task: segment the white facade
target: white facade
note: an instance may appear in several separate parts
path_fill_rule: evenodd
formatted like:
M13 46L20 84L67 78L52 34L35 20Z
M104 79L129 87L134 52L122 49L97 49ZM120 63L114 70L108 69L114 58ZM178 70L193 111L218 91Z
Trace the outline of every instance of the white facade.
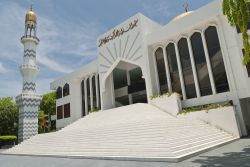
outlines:
M238 126L242 135L246 135L250 125L250 89L248 88L250 84L250 79L246 67L242 65L243 56L241 34L237 33L236 28L231 26L228 22L226 18L222 13L221 0L216 0L211 3L201 8L194 11L185 13L175 18L166 25L162 26L149 19L141 14L136 15L102 35L97 39L98 59L82 68L71 73L51 83L51 89L56 90L68 83L70 92L68 96L57 99L57 106L62 106L70 102L70 117L64 119L64 116L57 120L57 128L61 128L85 115L93 108L110 109L120 105L119 93L128 97L129 104L138 102L136 101L145 95L148 101L152 95L162 94L165 91L175 91L182 94L182 107L188 107L226 101L232 101L236 108L236 114ZM114 69L119 69L127 72L126 86L119 88L114 84ZM141 84L142 78L145 82L145 89L137 87L142 92L138 93L134 93L137 83L133 84L133 80L130 71L139 67L142 73L139 79ZM94 77L96 82L99 75L99 82L94 83L96 86L94 90L90 80L89 92L87 88L87 79ZM82 92L81 84L84 80L84 96ZM158 69L159 64L165 67L163 71ZM164 59L156 60L157 54ZM100 87L100 91L96 88Z

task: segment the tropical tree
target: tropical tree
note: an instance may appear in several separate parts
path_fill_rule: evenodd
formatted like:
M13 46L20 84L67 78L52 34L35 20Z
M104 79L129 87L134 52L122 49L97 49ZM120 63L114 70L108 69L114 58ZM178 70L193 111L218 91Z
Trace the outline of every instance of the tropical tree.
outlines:
M45 93L42 97L42 100L40 106L40 110L44 111L46 113L44 114L55 115L56 111L56 94L55 92L51 92L46 94Z
M7 135L12 135L17 136L18 128L18 111L15 103L11 97L3 97L5 98L0 98L0 136Z
M46 94L45 93L42 97L42 100L40 106L40 111L38 113L38 123L39 127L38 129L39 133L42 133L51 131L51 127L53 129L51 126L51 115L55 115L56 113L56 94L55 92L51 92Z
M248 7L250 0L223 0L223 5L222 3L223 9L223 14L227 16L229 23L234 26L237 26L240 30L242 34L244 50L244 57L243 64L248 64L250 60L250 46L248 38L247 29L248 31L247 26L249 20L250 22L250 16L249 12Z

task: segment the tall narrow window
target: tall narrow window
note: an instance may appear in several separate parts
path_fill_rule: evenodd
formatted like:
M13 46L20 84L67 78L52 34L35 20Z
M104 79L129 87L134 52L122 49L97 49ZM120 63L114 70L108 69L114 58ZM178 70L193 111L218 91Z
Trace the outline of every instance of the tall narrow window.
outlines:
M64 106L64 118L69 118L70 116L70 103L66 104Z
M98 85L99 97L98 96L99 100L99 103L100 107L99 107L101 110L101 98L100 85L100 77L99 73L97 77L98 81Z
M211 26L206 29L205 34L207 46L211 63L214 79L217 93L220 93L229 91L229 86L226 73L225 67L222 55L221 48L218 36L216 27L212 26Z
M70 92L69 84L66 83L63 88L63 96L67 96L71 93Z
M91 109L91 103L90 90L90 81L89 77L86 81L87 87L87 101L88 111L92 110Z
M195 87L193 74L190 57L187 41L187 39L185 38L183 38L179 40L178 45L178 49L179 51L182 68L183 75L185 87L187 98L192 98L196 97L196 91Z
M56 99L58 99L62 98L62 88L60 87L58 87L56 91Z
M93 76L92 78L92 82L93 96L93 105L96 109L97 108L96 99L96 83L95 76Z
M162 48L158 48L155 52L155 57L157 68L159 81L160 89L160 93L162 94L168 91L167 79L166 74L166 70L164 60L163 50Z
M57 106L57 120L62 119L63 119L63 106Z
M177 93L182 94L181 86L180 82L178 66L176 56L175 47L173 43L171 43L166 47L167 59L168 57L169 68L171 80L172 91Z
M204 47L203 48L202 38L200 33L196 32L191 37L191 41L193 53L194 58L195 62L196 69L198 77L200 90L201 96L211 95L212 93L211 85L209 76L208 71L207 64L205 56Z
M85 110L85 92L84 87L85 83L84 85L84 80L82 80L81 84L81 88L82 102L82 116L85 116L86 115Z

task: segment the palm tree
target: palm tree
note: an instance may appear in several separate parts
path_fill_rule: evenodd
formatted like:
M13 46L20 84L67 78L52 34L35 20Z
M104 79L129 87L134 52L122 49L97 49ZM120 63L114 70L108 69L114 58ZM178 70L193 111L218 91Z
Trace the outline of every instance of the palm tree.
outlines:
M250 45L248 40L247 27L248 21L250 21L250 15L248 10L249 0L223 0L223 14L227 16L229 23L233 26L237 26L242 34L244 50L244 57L243 64L245 65L249 63L250 59Z

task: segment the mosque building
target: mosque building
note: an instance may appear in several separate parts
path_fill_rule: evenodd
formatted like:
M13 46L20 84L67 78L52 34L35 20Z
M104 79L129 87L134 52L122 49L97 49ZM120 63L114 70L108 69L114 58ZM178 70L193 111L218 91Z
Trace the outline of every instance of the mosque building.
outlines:
M57 128L61 128L85 116L92 110L99 109L104 110L136 103L145 103L149 102L151 96L158 95L168 92L178 92L181 96L181 102L182 108L202 105L227 101L232 101L235 107L237 120L243 136L246 134L250 127L250 65L246 66L242 65L243 55L242 50L243 46L240 32L229 24L226 17L222 13L221 4L221 0L217 0L194 11L187 11L175 17L165 25L160 25L147 17L138 13L97 38L97 51L98 56L96 60L58 79L51 83L51 89L56 90L57 96L56 104L57 106Z

